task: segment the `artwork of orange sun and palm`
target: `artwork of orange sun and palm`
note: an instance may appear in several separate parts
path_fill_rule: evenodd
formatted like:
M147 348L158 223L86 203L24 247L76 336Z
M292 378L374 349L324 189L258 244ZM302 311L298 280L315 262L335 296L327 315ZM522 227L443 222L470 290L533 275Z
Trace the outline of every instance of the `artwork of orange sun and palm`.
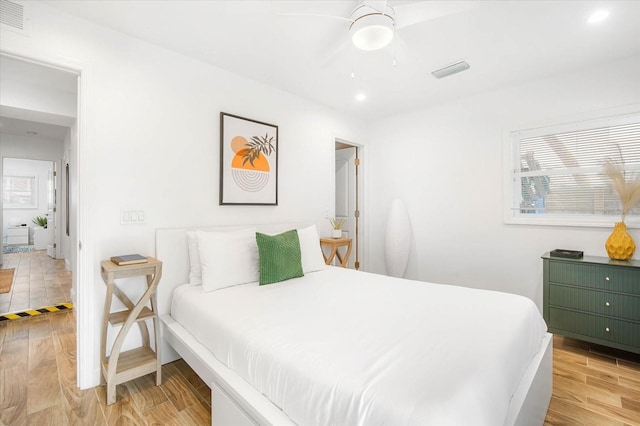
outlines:
M221 185L220 204L277 204L277 126L272 125L222 113L221 118L222 127L221 132L222 145L221 154Z
M231 142L231 148L235 154L231 162L232 175L237 185L246 191L253 192L263 189L269 181L270 167L267 157L274 151L273 143L274 137L269 137L268 133L261 137L255 135L248 141L244 136L234 136Z

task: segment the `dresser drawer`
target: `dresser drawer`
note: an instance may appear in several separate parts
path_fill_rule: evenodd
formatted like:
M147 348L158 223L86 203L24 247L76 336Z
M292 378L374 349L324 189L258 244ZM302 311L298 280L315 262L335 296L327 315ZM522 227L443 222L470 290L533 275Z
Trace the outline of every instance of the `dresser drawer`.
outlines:
M564 331L597 338L629 346L636 348L640 348L640 323L636 323L619 320L597 315L593 315L551 307L550 308L549 326L552 331L557 329Z
M640 296L625 295L595 290L550 284L549 287L549 306L562 307L594 313L629 320L640 322Z
M29 241L28 240L28 236L24 235L26 236L7 236L6 243L7 241L7 245L28 245Z
M16 236L28 236L29 234L29 228L27 227L9 227L7 230L7 236L11 236L9 237Z
M635 294L640 295L640 274L636 268L630 268L582 263L578 263L551 261L549 264L549 282L554 283L575 285L579 286Z

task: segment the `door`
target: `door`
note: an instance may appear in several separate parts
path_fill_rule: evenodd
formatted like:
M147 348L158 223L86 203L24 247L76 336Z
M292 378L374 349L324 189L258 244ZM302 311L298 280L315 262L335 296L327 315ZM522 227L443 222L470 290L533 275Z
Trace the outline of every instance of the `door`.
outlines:
M358 247L357 200L357 147L340 144L336 144L335 161L335 217L339 219L344 219L343 230L343 236L352 238L352 252L348 264L349 268L359 267Z
M47 187L48 195L47 200L48 204L47 209L47 231L48 236L47 251L47 255L52 258L56 259L56 244L55 240L56 230L56 219L55 215L56 211L56 179L55 162L53 162L48 174L48 183Z

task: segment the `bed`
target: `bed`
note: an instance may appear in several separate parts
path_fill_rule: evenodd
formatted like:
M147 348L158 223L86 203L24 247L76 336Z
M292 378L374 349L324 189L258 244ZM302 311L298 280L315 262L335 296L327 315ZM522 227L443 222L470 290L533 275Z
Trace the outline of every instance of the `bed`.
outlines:
M158 288L158 307L161 318L161 352L163 363L182 357L212 389L212 419L215 425L340 425L409 424L528 425L543 424L551 394L552 339L537 308L529 299L511 294L400 279L321 265L297 277L265 286L251 281L211 290L202 285L192 285L192 238L197 231L202 248L210 235L248 231L273 235L289 229L299 229L303 264L312 234L303 242L303 224L282 224L251 227L220 227L197 229L162 229L156 231L156 257L163 261L163 278ZM233 259L215 260L233 269ZM235 250L232 243L226 243L227 252Z

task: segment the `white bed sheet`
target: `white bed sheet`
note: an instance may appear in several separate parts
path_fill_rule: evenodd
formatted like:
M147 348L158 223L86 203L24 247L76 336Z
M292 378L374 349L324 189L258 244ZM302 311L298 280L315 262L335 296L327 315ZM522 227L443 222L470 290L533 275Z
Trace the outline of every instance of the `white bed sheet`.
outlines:
M332 267L299 278L266 286L251 283L205 293L200 286L181 286L174 291L171 315L222 362L236 372L278 406L296 423L304 425L504 425L510 399L531 359L540 348L546 325L534 303L527 298L511 294L406 280Z

